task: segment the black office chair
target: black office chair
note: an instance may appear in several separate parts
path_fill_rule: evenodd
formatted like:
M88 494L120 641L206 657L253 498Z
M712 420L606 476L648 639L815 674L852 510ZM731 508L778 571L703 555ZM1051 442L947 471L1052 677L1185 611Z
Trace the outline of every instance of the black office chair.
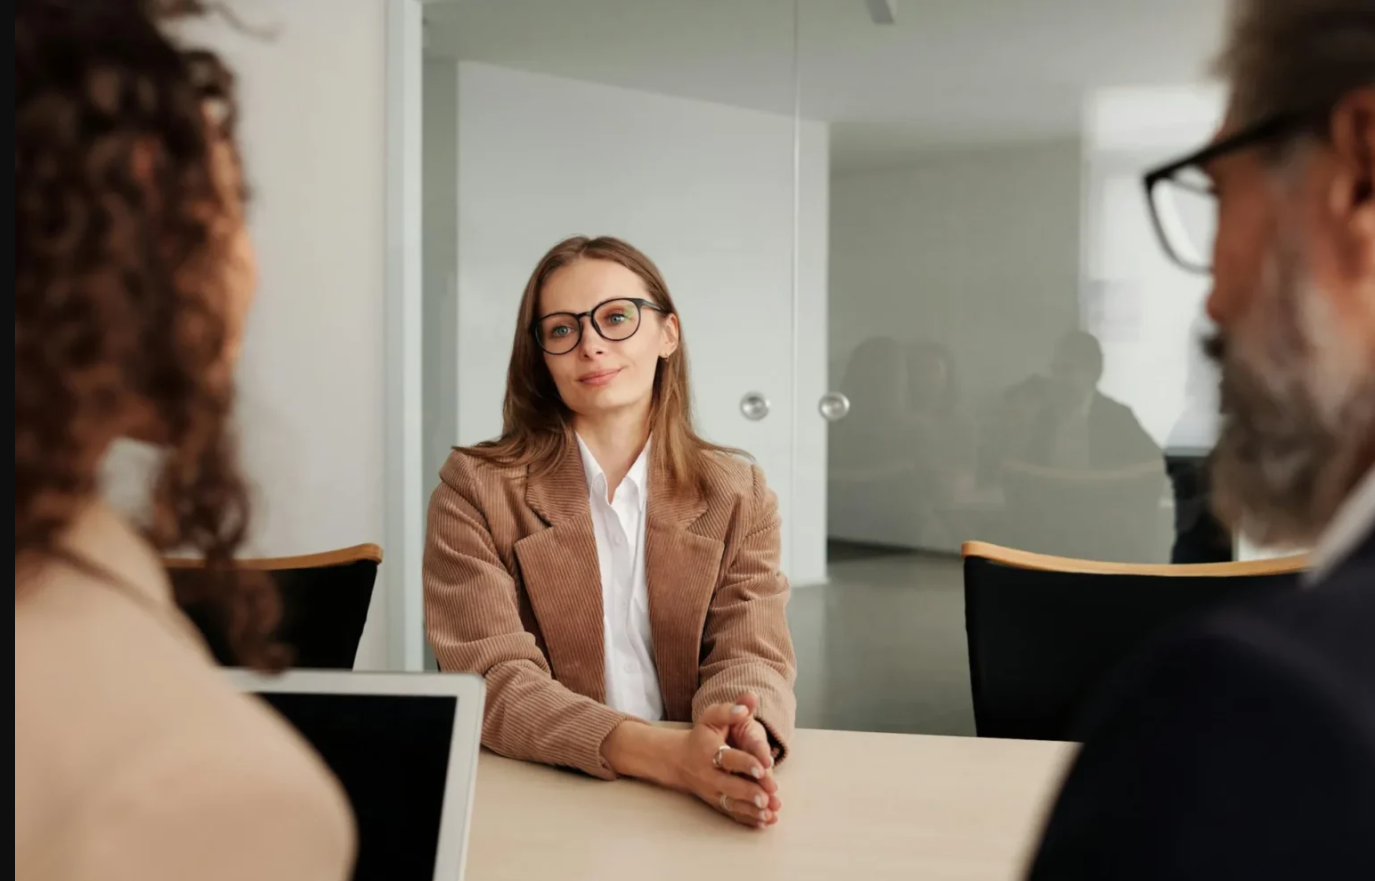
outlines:
M276 632L278 638L292 650L292 665L298 668L352 670L382 556L381 548L374 544L365 544L330 552L292 557L237 560L239 568L268 572L279 588L282 602L282 616ZM182 607L206 639L219 664L237 666L229 649L224 622L217 608L205 603L190 603ZM195 596L196 581L208 575L201 560L168 558L163 562L179 596Z
M977 735L985 737L1050 740L1074 740L1073 725L1086 700L1112 669L1164 627L1189 616L1267 589L1293 588L1308 560L1303 556L1258 561L1187 565L1123 564L1081 560L1030 553L981 542L963 544L966 623L970 674Z

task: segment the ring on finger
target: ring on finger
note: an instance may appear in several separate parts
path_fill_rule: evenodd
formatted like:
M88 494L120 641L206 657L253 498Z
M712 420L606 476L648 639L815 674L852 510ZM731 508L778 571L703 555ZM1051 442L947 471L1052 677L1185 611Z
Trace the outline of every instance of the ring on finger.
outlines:
M725 744L721 744L716 751L713 757L712 762L713 766L719 770L723 770L722 759L724 754L732 748Z
M718 799L718 803L722 811L728 813L730 812L730 799L728 795L723 792Z

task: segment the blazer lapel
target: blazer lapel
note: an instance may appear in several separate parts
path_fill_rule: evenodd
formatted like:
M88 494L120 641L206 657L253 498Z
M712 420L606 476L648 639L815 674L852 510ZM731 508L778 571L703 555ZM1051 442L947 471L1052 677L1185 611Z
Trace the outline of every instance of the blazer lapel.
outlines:
M604 703L605 697L602 585L586 481L578 452L575 447L565 453L553 473L527 480L526 502L550 527L516 541L514 546L528 598L540 628L555 678L571 690Z
M656 463L652 468L646 516L645 561L651 631L666 717L674 721L690 721L693 697L699 684L699 664L706 617L718 577L725 543L690 532L690 527L707 511L707 503L698 492L671 491L667 471Z

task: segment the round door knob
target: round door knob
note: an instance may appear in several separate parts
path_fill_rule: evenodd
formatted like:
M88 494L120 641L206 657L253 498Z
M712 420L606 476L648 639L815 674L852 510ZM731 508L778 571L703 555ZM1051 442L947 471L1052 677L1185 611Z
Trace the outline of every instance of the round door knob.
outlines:
M768 415L770 408L770 402L762 393L750 392L743 396L740 402L740 409L745 418L752 421L760 421Z
M837 392L830 392L821 397L818 404L818 409L821 416L831 423L844 418L849 412L851 405L849 400L844 394Z

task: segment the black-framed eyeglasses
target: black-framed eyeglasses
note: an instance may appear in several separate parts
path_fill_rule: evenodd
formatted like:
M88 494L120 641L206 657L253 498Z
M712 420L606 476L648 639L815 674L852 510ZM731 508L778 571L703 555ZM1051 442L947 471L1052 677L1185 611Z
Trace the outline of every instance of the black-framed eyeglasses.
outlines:
M1217 198L1205 166L1221 157L1286 134L1305 124L1310 117L1305 114L1280 114L1261 121L1179 159L1169 162L1146 173L1143 182L1155 232L1167 254L1177 264L1188 271L1204 274L1211 274L1213 249L1217 225Z
M637 298L616 298L601 302L589 311L579 313L565 312L550 313L536 320L531 326L530 330L541 349L551 355L567 354L577 348L582 339L584 316L601 337L609 341L623 341L633 336L639 329L644 308L667 314L667 310L650 300Z

